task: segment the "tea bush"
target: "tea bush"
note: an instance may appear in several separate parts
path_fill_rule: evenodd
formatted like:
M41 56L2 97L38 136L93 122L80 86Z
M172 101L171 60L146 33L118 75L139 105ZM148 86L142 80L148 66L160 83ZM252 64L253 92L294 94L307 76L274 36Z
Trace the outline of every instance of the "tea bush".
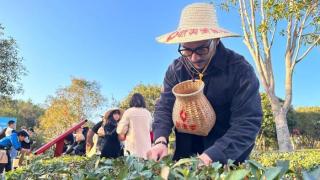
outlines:
M172 161L170 155L159 162L150 161L132 157L122 157L115 159L101 159L96 156L90 158L77 156L66 156L55 158L51 158L51 156L43 155L32 158L26 165L6 174L6 179L85 179L89 180L108 179L195 179L237 180L244 179L281 179L315 179L320 176L319 157L319 150L308 150L291 153L275 153L253 154L252 159L238 166L233 165L233 161L229 161L227 165L223 165L219 163L213 163L210 167L201 166L197 158L182 159L178 162Z
M315 149L313 150L301 150L293 152L282 153L276 152L257 153L251 155L251 158L254 159L260 163L264 166L275 166L278 160L288 160L290 161L289 168L290 170L294 171L298 169L311 169L315 167L320 166L320 149Z

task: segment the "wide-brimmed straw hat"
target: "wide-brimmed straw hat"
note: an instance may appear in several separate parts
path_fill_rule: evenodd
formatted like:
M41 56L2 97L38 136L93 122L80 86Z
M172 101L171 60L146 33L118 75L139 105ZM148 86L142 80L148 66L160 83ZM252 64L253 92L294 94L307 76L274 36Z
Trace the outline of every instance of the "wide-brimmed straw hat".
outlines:
M191 42L218 38L231 37L235 37L240 35L231 32L220 27L219 27L215 10L213 4L205 3L194 3L189 5L184 8L181 14L179 26L178 26L177 30L171 32L158 37L155 39L159 42L169 44Z
M104 117L104 118L108 118L111 113L115 111L119 111L120 113L120 118L124 112L124 110L120 108L116 107L113 108L110 108L109 110L105 112Z

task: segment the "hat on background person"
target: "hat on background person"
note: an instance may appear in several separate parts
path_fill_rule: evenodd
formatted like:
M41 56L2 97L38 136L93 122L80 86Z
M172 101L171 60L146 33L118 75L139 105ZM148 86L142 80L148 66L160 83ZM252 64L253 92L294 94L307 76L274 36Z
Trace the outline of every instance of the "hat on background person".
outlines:
M120 119L121 117L124 112L124 110L120 108L116 107L112 108L111 108L107 111L105 113L103 117L104 118L108 118L112 112L117 111L121 112L120 113Z

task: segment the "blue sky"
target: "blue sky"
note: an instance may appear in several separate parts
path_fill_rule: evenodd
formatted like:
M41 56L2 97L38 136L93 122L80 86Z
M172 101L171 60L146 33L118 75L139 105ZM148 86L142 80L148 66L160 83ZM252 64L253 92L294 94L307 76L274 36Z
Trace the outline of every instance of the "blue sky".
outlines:
M178 55L176 45L164 45L156 42L155 37L173 30L177 27L181 10L186 5L195 1L188 0L180 1L165 0L155 1L139 0L141 1L93 0L88 1L80 0L70 0L66 1L60 0L43 1L39 0L0 0L0 23L6 27L5 33L16 39L20 49L20 55L24 57L24 63L29 72L22 80L25 93L16 97L23 99L30 99L34 102L42 104L49 95L53 95L57 89L69 85L71 77L79 77L99 82L102 87L102 94L109 98L113 96L119 100L125 97L132 88L138 83L151 84L161 84L167 67ZM293 94L293 106L320 106L320 85L319 81L320 71L319 46L302 62L297 65L294 75ZM276 91L278 96L284 97L284 53L285 39L276 39L273 51L273 61L276 79ZM228 13L217 8L219 25L236 33L241 34L240 20L235 10ZM245 56L250 63L254 65L253 61L241 38L229 38L221 40L227 47Z

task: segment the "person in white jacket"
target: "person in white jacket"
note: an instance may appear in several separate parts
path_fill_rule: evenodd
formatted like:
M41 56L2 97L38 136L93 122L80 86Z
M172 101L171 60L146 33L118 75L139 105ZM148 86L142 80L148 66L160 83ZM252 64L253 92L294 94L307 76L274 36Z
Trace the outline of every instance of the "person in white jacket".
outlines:
M151 139L150 134L152 117L150 112L146 108L146 104L143 96L139 93L135 93L132 97L130 103L130 108L125 111L119 123L118 122L117 132L121 141L125 141L125 146L124 150L126 155L130 154L130 155L146 159L147 157L147 152L151 147Z

